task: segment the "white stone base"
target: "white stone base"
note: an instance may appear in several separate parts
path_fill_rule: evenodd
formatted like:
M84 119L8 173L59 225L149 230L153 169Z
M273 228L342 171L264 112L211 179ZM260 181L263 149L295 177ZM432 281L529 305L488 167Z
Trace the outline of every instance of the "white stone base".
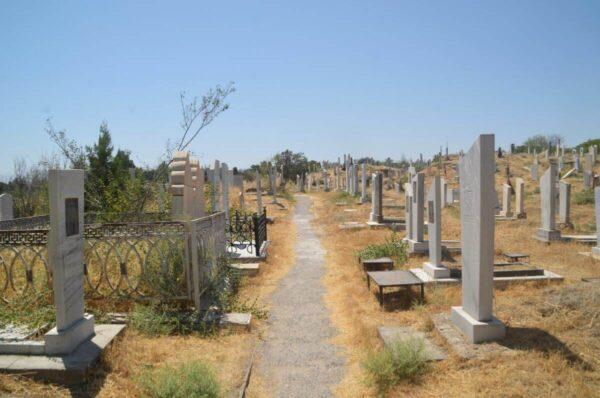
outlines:
M593 247L591 253L592 253L592 257L596 259L600 259L600 246L596 246L598 247Z
M451 307L451 318L452 322L467 338L470 343L479 343L487 341L498 340L504 338L506 332L504 324L495 317L488 321L478 321L472 317L461 307Z
M557 230L547 230L540 228L539 228L536 233L535 237L539 240L545 242L549 242L559 240L561 239L561 232Z
M84 314L84 317L66 330L59 332L56 327L55 327L45 334L44 338L45 344L45 351L47 355L65 355L69 354L77 348L80 344L89 339L94 335L94 316L89 314Z
M409 249L409 253L414 254L412 253L424 254L428 253L429 248L428 241L423 241L421 242L405 238L402 240L407 243L408 243Z
M443 266L437 266L433 264L429 263L424 263L423 268L424 271L433 278L435 279L444 278L450 278L450 270L447 268Z

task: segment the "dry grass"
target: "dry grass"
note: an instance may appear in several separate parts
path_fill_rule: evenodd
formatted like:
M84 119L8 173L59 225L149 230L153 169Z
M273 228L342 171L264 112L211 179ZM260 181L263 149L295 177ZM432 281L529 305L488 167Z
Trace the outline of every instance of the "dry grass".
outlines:
M100 365L96 367L89 381L83 386L74 390L70 390L64 387L47 384L12 375L0 375L0 395L39 397L86 396L113 397L138 397L141 393L135 381L135 376L144 369L165 364L176 364L193 360L200 360L212 366L224 392L229 393L236 391L240 386L253 350L265 327L265 320L253 320L253 330L249 333L224 333L214 337L181 336L147 337L127 328L122 337L113 343L104 354ZM267 207L268 214L276 219L274 224L269 225L268 230L271 243L267 261L261 264L260 274L255 277L246 279L242 282L239 293L239 302L253 303L260 308L269 308L269 297L279 281L287 272L293 263L294 257L295 229L291 217L294 204L282 199L278 200L286 206L285 211L269 204L270 198L265 196L262 201ZM256 206L254 196L247 193L245 200L248 209Z
M525 178L527 194L526 202L527 220L496 223L496 260L501 260L500 253L507 251L521 251L531 254L532 263L565 276L564 284L545 284L514 285L495 289L495 314L509 326L505 343L514 348L516 355L483 360L463 361L453 355L447 360L436 364L420 384L402 384L389 392L389 396L597 396L600 389L600 333L598 300L585 293L595 291L598 295L598 286L580 281L582 276L600 277L600 263L576 253L591 249L575 243L557 243L547 246L531 238L539 225L539 195L533 193L535 185L522 167L528 162L524 156L512 156L511 173ZM364 384L365 375L360 365L369 351L380 346L376 330L380 325L409 325L424 331L439 344L447 345L433 329L430 315L441 312L449 313L451 305L460 305L461 297L460 286L427 287L425 305L411 305L410 295L401 295L398 305L384 312L380 309L375 295L367 290L363 275L356 262L355 251L370 243L380 243L391 233L387 230L339 230L338 223L345 221L367 221L370 205L352 206L358 212L343 212L344 207L334 206L334 194L315 193L316 228L320 231L322 243L327 251L327 273L324 279L327 289L326 299L333 321L339 332L334 342L344 347L349 359L347 372L336 394L345 397L376 396L376 391ZM456 205L444 209L443 239L460 239L459 209ZM572 204L572 219L576 227L594 222L593 205L580 206ZM579 305L560 304L555 298L568 288ZM404 204L403 195L385 189L383 201L392 200ZM421 267L426 257L412 256L403 268ZM497 188L504 180L504 167L501 159L498 163ZM447 181L455 188L454 170L447 166ZM581 190L582 182L571 179L573 193ZM403 210L384 210L386 216L401 215ZM456 256L448 265L460 265L460 256ZM427 185L435 169L427 170Z

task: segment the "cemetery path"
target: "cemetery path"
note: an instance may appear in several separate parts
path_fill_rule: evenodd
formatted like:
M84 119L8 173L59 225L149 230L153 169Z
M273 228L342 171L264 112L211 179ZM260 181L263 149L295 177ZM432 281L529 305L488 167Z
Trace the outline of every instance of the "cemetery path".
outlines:
M310 223L313 217L310 208L312 200L309 196L298 195L293 220L297 227L296 256L295 264L282 281L273 295L268 327L263 344L258 352L257 372L275 397L326 397L334 395L331 390L341 379L344 373L345 360L342 356L339 349L329 341L335 334L335 330L330 321L323 297L326 289L321 280L325 273L324 251L313 228Z

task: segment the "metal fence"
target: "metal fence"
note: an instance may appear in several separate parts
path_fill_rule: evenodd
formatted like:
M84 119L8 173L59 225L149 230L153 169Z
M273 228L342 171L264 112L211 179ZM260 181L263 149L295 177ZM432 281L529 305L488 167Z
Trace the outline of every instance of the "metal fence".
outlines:
M191 299L203 293L220 264L217 259L225 254L225 214L221 212L189 222L165 221L108 223L98 222L87 223L99 219L96 215L90 216L86 215L84 256L85 292L87 298L108 298L139 299L150 298ZM47 258L47 246L48 228L44 228L42 216L37 224L22 221L11 224L11 229L0 231L0 298L5 301L14 301L26 295L51 289L51 272ZM25 225L35 226L39 229L24 229Z
M262 245L267 239L267 216L265 208L260 216L256 213L249 213L237 211L230 214L230 220L228 228L229 236L228 244L230 248L236 248L245 247L248 252L254 251L255 255L259 256Z

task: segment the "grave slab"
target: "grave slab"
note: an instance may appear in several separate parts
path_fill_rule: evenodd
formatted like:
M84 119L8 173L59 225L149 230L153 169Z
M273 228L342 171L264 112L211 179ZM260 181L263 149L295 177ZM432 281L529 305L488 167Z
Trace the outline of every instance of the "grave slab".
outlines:
M103 351L123 329L126 325L95 325L93 337L85 341L69 354L60 356L28 355L0 355L0 370L7 373L22 374L48 382L63 384L74 384L82 382L90 369Z
M386 347L390 346L394 343L399 341L402 342L409 341L413 339L422 340L424 343L424 354L428 361L437 361L446 359L447 355L444 350L443 350L426 337L425 333L413 329L409 327L404 327L382 326L378 328L378 335Z
M250 277L258 275L259 271L260 265L259 263L234 263L230 265L230 269L231 268L239 272L241 275Z
M346 222L338 225L340 229L349 230L362 229L367 227L368 226L364 223L360 222Z
M252 315L248 313L225 313L219 320L219 326L223 329L234 331L249 331L251 327L251 323Z
M488 342L480 344L475 344L468 342L464 335L454 325L448 314L435 314L432 318L436 330L442 335L458 356L464 359L470 359L475 358L480 359L492 356L503 355L515 355L516 352L495 342Z

